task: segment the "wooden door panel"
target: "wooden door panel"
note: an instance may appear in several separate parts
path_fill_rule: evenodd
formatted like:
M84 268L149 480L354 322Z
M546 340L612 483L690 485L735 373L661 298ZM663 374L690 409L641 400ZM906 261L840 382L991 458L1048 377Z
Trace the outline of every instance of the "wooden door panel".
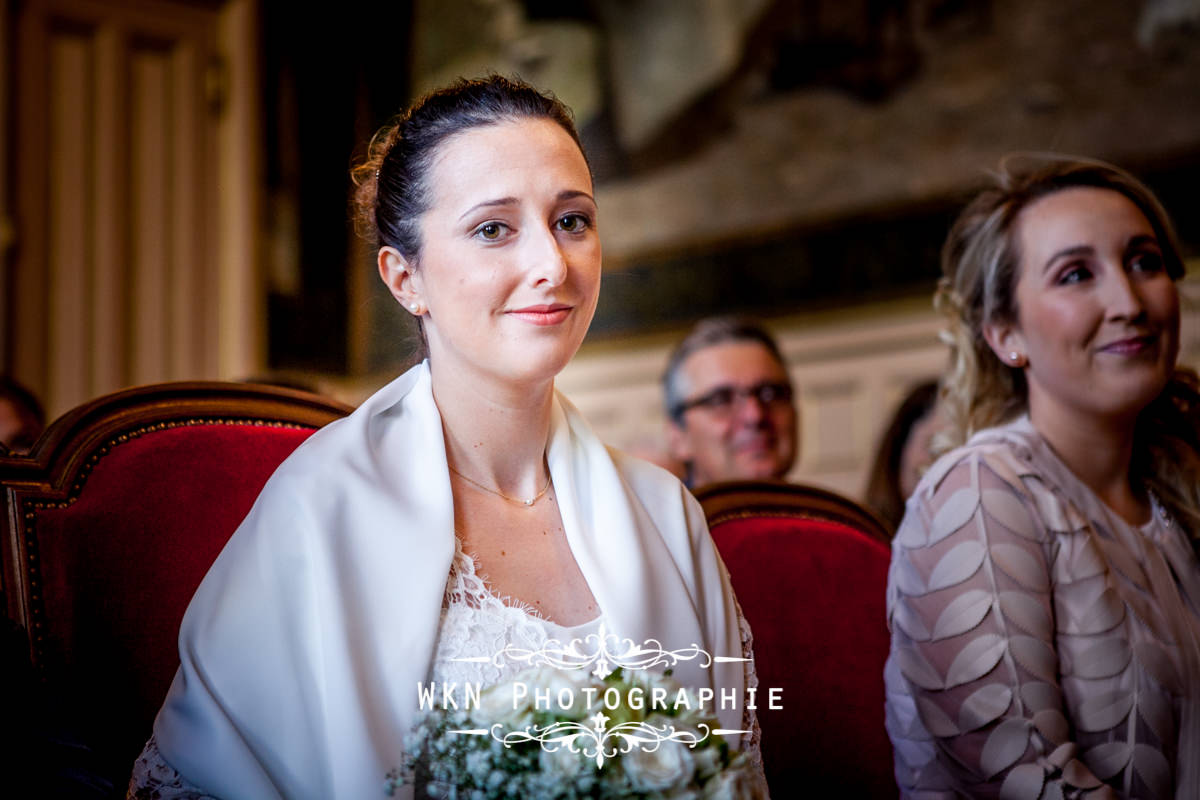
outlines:
M87 399L134 383L218 377L221 346L219 326L221 285L247 266L228 259L251 248L222 242L218 200L246 208L249 182L217 188L222 169L221 139L248 141L222 128L220 37L228 30L228 7L247 3L184 3L160 1L29 0L16 6L13 24L16 72L11 83L17 114L14 147L16 240L8 368L43 397L52 416ZM245 63L247 54L239 53L234 62ZM253 291L238 299L253 302ZM216 264L222 254L232 263Z

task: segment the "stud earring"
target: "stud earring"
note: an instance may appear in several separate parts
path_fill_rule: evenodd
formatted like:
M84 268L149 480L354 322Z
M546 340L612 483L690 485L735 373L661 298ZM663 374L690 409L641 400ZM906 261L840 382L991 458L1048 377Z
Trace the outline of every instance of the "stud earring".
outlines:
M415 314L417 313L420 307L419 303L414 302L409 305L410 311Z
M1022 356L1018 353L1014 351L1009 353L1009 360L1016 366L1022 365L1023 361Z

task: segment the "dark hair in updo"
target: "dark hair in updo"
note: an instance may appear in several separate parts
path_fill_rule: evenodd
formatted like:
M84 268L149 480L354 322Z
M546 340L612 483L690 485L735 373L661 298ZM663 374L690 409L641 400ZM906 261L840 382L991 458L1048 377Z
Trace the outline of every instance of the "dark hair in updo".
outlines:
M552 95L543 93L523 81L492 75L482 79L462 80L421 98L376 134L369 145L366 161L351 170L357 189L355 196L356 216L360 233L379 247L394 246L405 258L412 259L420 252L419 218L430 206L429 168L438 148L449 137L474 128L527 118L551 120L563 128L583 151L570 110Z

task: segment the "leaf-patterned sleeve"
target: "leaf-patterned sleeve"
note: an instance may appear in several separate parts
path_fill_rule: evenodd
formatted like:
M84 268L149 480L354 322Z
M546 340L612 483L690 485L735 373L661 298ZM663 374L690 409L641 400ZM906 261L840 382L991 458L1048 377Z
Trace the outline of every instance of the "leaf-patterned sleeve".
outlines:
M1052 588L1053 539L1038 516L1036 503L1004 459L975 448L956 461L936 466L917 489L895 539L887 594L892 645L887 667L887 725L895 747L896 773L903 796L915 798L970 797L1035 798L1116 796L1080 760L1064 710L1055 640Z

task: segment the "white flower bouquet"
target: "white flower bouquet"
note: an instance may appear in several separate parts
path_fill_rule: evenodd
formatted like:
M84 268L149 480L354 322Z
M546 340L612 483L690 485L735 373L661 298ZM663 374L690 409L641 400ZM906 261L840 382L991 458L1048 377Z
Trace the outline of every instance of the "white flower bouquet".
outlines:
M418 796L462 800L554 800L638 798L704 799L747 798L757 794L754 777L744 754L736 753L717 732L717 721L700 707L695 695L665 675L619 669L601 679L582 670L545 669L530 670L481 692L475 708L440 708L428 713L407 740L405 766L389 774L386 788L390 796L400 784L415 784Z

